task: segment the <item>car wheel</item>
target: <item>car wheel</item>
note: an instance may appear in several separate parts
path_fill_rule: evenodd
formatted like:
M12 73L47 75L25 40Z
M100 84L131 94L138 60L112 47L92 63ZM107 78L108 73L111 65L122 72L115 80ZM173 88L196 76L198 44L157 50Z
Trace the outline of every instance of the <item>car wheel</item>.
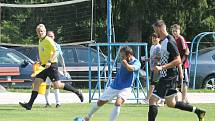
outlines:
M204 82L204 83L203 87L206 89L213 90L215 89L215 76L209 76L209 78L208 76Z

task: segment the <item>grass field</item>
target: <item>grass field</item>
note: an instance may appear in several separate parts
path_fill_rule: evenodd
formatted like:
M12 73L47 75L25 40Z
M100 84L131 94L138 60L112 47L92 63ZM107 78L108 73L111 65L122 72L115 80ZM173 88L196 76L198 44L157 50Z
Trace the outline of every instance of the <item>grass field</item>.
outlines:
M56 109L54 105L50 108L46 108L42 107L45 105L34 105L33 109L30 111L28 111L22 108L18 105L0 105L0 121L73 121L73 118L77 116L82 116L86 114L90 108L92 104L63 104L60 108ZM147 121L147 117L148 107L147 105L137 104L126 104L121 108L121 112L119 117L117 121ZM159 112L157 117L157 121L198 121L198 119L196 115L195 114L165 107L161 107L160 109L159 107ZM113 104L107 104L98 111L93 118L92 121L108 121L109 116L111 111L113 107ZM201 107L207 110L205 121L214 121L215 119L215 104L195 104L195 106Z

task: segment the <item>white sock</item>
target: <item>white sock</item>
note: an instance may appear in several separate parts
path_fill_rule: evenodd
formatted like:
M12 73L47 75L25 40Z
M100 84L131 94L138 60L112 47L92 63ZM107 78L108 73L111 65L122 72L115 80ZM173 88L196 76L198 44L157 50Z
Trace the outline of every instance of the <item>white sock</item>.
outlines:
M98 103L94 103L92 106L92 107L87 116L87 118L90 118L88 119L92 118L93 114L100 108L97 104Z
M59 97L59 89L55 89L54 94L55 96L56 104L60 104Z
M49 101L49 97L48 99L50 92L50 88L49 86L46 90L45 96L46 104L50 104Z
M193 107L192 113L193 111L195 114L196 108L197 107Z
M113 109L111 114L110 117L109 121L115 121L117 117L118 117L120 113L120 108L122 107L118 106L115 106Z

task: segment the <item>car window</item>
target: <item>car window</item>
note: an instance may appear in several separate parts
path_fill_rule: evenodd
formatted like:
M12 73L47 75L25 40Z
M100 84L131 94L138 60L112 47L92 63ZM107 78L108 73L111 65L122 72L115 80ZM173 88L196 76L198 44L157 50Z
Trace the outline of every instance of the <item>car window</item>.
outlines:
M78 58L78 63L88 63L88 49L86 48L76 48L76 50Z
M12 51L0 51L0 63L3 64L19 64L20 65L24 60L21 56L16 53Z
M31 49L29 54L28 57L35 61L38 61L39 60L39 56L38 49L39 48L35 47Z
M74 64L75 63L74 50L75 49L69 48L62 48L63 55L65 63L66 66L70 66ZM60 64L59 63L59 65L60 65Z
M76 50L78 58L78 62L81 63L88 63L88 48L76 48ZM97 55L96 51L92 49L91 54L91 58L92 64L97 64ZM100 53L100 63L105 63L105 59L103 55Z

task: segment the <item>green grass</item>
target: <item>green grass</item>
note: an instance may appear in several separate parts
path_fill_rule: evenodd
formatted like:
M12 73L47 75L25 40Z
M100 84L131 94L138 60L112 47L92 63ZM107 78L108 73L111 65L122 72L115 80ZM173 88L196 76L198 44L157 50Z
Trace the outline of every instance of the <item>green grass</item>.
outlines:
M189 89L188 92L191 93L215 93L215 90L211 90L203 89L198 89L192 90L194 89Z
M28 111L22 108L18 105L0 105L0 121L73 121L73 118L77 116L82 116L86 114L89 110L91 106L91 104L64 104L58 109L57 110L54 106L50 108L46 108L42 107L45 105L34 105L33 109L30 111ZM148 107L147 105L135 104L126 104L121 108L121 112L119 117L117 121L147 121L147 117ZM161 107L160 109L159 107L159 112L157 117L157 121L198 121L197 117L196 115L192 113L166 107ZM93 118L92 121L107 121L111 111L113 107L113 104L107 104L98 111ZM215 104L196 104L195 106L201 107L202 108L207 109L207 112L205 121L214 121L215 117Z

